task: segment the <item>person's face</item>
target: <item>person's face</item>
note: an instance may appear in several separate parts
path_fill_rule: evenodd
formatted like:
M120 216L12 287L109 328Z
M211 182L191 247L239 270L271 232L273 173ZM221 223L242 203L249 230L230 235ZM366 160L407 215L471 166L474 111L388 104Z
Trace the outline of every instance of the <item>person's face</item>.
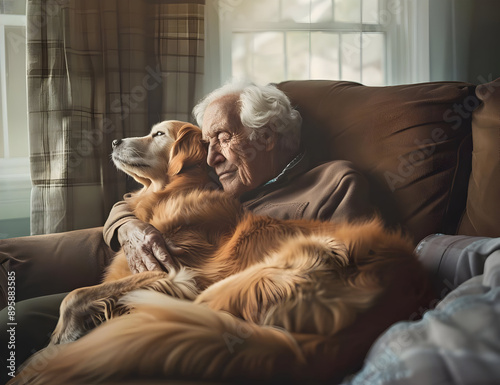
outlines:
M244 192L252 190L270 179L274 176L271 152L273 145L270 141L263 143L256 141L249 141L248 136L249 130L243 126L239 117L239 109L237 105L239 95L228 95L214 101L206 109L202 123L203 137L209 144L207 162L216 171L224 191L235 197L241 196Z

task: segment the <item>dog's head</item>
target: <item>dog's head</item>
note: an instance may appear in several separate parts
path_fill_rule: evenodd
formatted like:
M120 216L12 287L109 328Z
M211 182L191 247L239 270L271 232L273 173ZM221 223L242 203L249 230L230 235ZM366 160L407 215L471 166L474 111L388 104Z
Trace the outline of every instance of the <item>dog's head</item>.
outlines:
M171 120L161 122L153 126L149 135L141 137L136 137L114 140L112 146L112 159L117 168L131 176L146 187L152 186L155 190L159 190L169 182L170 178L193 166L206 166L207 148L202 142L201 129L189 123Z

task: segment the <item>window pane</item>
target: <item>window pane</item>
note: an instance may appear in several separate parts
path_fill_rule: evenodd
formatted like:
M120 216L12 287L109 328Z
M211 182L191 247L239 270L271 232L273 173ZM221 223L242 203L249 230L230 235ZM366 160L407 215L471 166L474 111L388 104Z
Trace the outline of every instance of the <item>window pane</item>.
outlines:
M282 6L282 20L291 20L300 23L310 23L310 8L311 4L310 0L287 0L281 2Z
M218 12L221 18L226 15L237 22L239 20L243 20L245 21L252 20L264 22L275 21L279 21L280 13L280 7L279 0L254 0L250 1L246 0L222 0L215 2L219 8Z
M362 23L378 25L381 0L257 0L253 1L235 0L221 0L222 3L233 4L239 16L231 20L233 31L233 77L247 78L260 83L275 82L285 79L338 79L355 81L373 85L383 85L386 81L386 72L385 32L362 32ZM276 21L275 27L268 24L259 24L260 21L271 21ZM368 30L379 31L368 26ZM247 21L239 24L238 20Z
M362 22L365 23L374 24L378 24L379 22L379 0L362 0Z
M339 38L338 34L333 33L315 32L311 32L311 79L339 79L339 58L338 54L339 50Z
M1 93L2 87L2 80L0 76L0 158L2 158L5 156L4 151L4 141L3 120L2 107L3 109L2 100L2 91Z
M361 22L361 14L360 10L361 4L361 0L335 0L334 5L335 6L334 13L334 18L336 22L359 23Z
M25 27L19 27L5 27L7 75L8 130L9 138L9 144L10 157L25 157L29 156L27 117L26 72L26 36Z
M304 80L310 77L309 59L310 57L310 32L305 32L294 31L292 32L287 32L287 55L288 79Z
M282 15L281 19L285 21L293 21L299 23L308 23L327 22L332 21L332 0L281 0L281 11Z
M232 65L233 77L240 79L251 80L260 84L265 84L269 82L277 82L285 80L285 68L284 63L285 59L284 46L284 34L280 32L264 32L260 33L233 33L233 40Z
M277 82L285 80L285 67L284 62L285 58L284 47L284 33L277 32L254 33L253 50L254 62L252 78L257 84L265 84L269 82Z
M315 23L316 22L329 22L333 20L333 16L332 1L330 0L311 0L311 22Z
M24 15L26 14L26 1L24 0L0 0L0 14Z
M385 35L382 33L363 33L363 42L362 61L363 65L362 70L362 83L368 85L385 85L385 80L384 76L385 72Z
M341 79L346 80L360 82L361 80L361 70L360 66L361 54L361 33L346 33L341 35Z
M253 33L233 33L232 40L232 76L237 79L248 79L253 70L253 60L252 49Z

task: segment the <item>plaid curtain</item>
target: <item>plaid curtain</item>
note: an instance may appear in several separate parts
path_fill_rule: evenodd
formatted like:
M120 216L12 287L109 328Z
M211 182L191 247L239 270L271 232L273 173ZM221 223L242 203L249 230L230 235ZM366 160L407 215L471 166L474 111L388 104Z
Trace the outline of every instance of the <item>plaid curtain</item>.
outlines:
M110 161L111 143L114 138L146 135L154 123L166 119L191 120L191 109L201 95L203 64L204 28L204 1L118 0L29 0L27 12L28 76L30 152L32 184L31 234L51 233L102 225L114 203L122 198L123 194L136 186L122 173L116 170Z

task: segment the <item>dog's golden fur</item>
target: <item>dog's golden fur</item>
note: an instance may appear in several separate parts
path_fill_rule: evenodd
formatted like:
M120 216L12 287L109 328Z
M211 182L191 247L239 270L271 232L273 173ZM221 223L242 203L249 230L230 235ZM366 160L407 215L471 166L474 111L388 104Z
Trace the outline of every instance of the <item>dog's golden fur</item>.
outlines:
M136 376L208 379L212 380L237 379L337 380L360 367L365 354L376 337L393 322L407 318L428 302L428 287L424 273L412 252L412 243L397 232L386 231L379 220L356 223L329 223L305 220L279 220L246 212L236 200L212 188L205 163L206 153L198 127L171 120L155 126L148 137L126 139L114 148L114 162L145 186L128 201L137 217L154 225L168 241L172 258L167 272L147 272L131 275L124 254L118 253L108 270L103 284L71 292L61 306L61 316L49 347L37 355L19 375L20 381L28 380L34 384L46 384L87 382L96 383ZM37 371L36 361L48 357L44 369ZM127 145L133 149L134 162L125 158ZM148 163L151 156L161 157L153 169ZM162 150L155 149L160 139ZM102 323L80 339L87 331Z

